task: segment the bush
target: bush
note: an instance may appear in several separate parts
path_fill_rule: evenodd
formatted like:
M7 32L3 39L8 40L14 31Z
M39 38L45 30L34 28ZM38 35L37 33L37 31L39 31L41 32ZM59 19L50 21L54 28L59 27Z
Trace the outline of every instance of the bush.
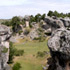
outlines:
M24 50L16 50L15 52L15 56L22 56L24 52Z
M2 51L3 53L7 53L8 52L8 48L4 47Z
M38 40L39 42L43 42L45 39L45 37L41 36L37 37L39 38L34 38L34 40Z
M24 32L24 35L28 35L30 31L30 29L26 28Z
M12 42L10 42L9 55L9 59L8 63L11 64L13 61L14 56L19 56L23 55L24 51L25 50L18 50L15 48L14 47ZM7 50L3 51L6 52L6 51Z
M37 54L37 57L44 57L45 56L45 52L40 52L40 50Z
M19 70L21 67L20 63L15 63L13 67L12 66L12 70Z
M14 54L16 49L14 47L12 42L10 42L9 54L9 61L8 62L9 64L13 62Z
M2 22L2 24L7 26L11 26L11 21L7 20L9 21Z

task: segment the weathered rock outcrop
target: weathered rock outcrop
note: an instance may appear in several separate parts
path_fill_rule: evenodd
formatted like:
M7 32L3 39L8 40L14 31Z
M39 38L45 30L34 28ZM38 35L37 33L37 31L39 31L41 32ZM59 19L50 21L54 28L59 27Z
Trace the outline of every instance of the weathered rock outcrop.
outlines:
M30 33L29 35L32 41L33 40L36 38L40 38L39 37L38 33L36 29L33 29Z
M10 29L9 27L8 29L8 27L4 25L0 25L0 70L9 70L9 67L7 63L9 58L9 41L8 41L11 36L11 32L12 33Z
M60 28L60 29L55 30L51 37L48 41L48 47L49 47L52 58L52 62L49 67L48 70L70 70L70 31L69 31L64 28Z
M60 19L64 24L65 27L70 27L70 19L66 20L68 19Z
M63 22L59 19L54 19L51 17L46 17L45 19L46 25L46 29L51 28L52 32L53 31L59 28L64 27L64 26Z

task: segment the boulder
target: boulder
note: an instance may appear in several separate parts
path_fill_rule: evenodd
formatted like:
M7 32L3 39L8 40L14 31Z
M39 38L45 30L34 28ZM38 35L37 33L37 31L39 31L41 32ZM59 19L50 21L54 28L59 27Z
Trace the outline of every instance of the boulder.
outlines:
M70 27L70 20L68 19L60 19L63 23L65 27Z
M29 34L30 39L33 40L34 40L34 39L39 37L39 35L36 29L33 29Z
M48 70L70 70L70 31L64 28L60 28L60 29L55 30L53 34L52 34L50 39L48 41L48 47L49 47L52 60L52 62L49 66Z
M10 70L10 68L8 64L7 64L9 57L9 40L11 36L12 32L11 32L10 28L4 25L0 25L0 70Z
M46 22L46 25L44 27L46 26L46 29L51 28L52 32L53 31L59 28L64 27L64 26L63 22L59 19L55 19L51 17L46 17L44 21Z
M35 22L32 22L31 25L34 29L38 29L39 28L39 24Z

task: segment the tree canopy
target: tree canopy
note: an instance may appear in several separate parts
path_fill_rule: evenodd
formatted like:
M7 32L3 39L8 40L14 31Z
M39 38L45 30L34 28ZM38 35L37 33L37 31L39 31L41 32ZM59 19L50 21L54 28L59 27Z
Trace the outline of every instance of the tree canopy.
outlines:
M58 11L49 11L47 15L51 17L53 16L65 18L63 17L70 17L70 13L65 13L67 14L56 12Z

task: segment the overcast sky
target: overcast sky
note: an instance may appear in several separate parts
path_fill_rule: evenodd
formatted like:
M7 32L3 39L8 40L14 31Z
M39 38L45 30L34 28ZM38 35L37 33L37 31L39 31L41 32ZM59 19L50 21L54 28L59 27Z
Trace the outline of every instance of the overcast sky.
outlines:
M31 14L34 15L38 13L42 13L40 14L46 13L46 15L48 11L51 10L53 11L56 10L59 12L62 12L66 13L70 12L70 0L0 0L0 19L9 19L13 17L14 16L18 16L31 15Z

